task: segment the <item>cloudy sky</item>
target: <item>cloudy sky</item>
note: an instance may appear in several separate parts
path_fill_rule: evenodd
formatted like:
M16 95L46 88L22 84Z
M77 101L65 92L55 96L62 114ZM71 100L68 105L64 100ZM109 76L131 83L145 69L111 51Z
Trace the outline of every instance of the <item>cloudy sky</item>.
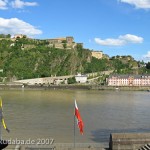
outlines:
M45 39L50 38L60 37L67 36L73 36L76 42L83 42L85 48L87 48L99 51L99 49L110 56L121 55L131 55L137 60L150 61L150 0L0 0L0 33L13 35L16 34L24 34L30 37Z

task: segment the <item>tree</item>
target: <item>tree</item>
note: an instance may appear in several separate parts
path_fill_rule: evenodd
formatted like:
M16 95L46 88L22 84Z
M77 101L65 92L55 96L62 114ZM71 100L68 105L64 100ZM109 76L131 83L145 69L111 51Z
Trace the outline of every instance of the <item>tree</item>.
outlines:
M64 43L63 44L64 49L66 49L67 45L68 44Z
M9 34L5 37L10 38L11 38L11 35Z
M67 43L67 41L65 40L63 40L62 43Z
M149 69L150 69L150 62L149 62L146 64L146 68Z
M73 78L68 78L68 84L72 84L76 83L75 77L71 77Z

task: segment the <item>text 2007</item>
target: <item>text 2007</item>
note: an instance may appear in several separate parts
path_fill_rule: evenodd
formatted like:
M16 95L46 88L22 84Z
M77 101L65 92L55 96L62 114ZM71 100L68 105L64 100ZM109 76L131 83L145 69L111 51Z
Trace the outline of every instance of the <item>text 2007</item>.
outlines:
M52 145L54 143L54 139L50 138L51 139L47 138L46 139L42 138L38 138L37 140L37 144L40 145Z

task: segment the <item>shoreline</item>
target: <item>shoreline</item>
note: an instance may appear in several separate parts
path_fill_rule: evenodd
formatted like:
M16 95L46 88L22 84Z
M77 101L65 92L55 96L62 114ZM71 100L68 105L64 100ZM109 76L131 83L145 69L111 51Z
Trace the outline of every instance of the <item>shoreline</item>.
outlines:
M23 89L26 90L106 90L123 91L146 91L150 92L150 86L113 86L91 85L73 85L75 84L69 85L49 85L51 86L43 85L28 85L22 86L22 84L0 84L0 90L10 90L14 89L19 90Z

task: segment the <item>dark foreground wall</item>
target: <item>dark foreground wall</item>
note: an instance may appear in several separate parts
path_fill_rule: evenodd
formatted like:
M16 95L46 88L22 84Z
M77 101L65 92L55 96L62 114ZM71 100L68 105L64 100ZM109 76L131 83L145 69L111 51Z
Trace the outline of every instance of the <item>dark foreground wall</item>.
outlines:
M150 143L150 133L113 133L110 135L110 139L109 144L110 150L139 150L143 148L141 147L143 147Z

